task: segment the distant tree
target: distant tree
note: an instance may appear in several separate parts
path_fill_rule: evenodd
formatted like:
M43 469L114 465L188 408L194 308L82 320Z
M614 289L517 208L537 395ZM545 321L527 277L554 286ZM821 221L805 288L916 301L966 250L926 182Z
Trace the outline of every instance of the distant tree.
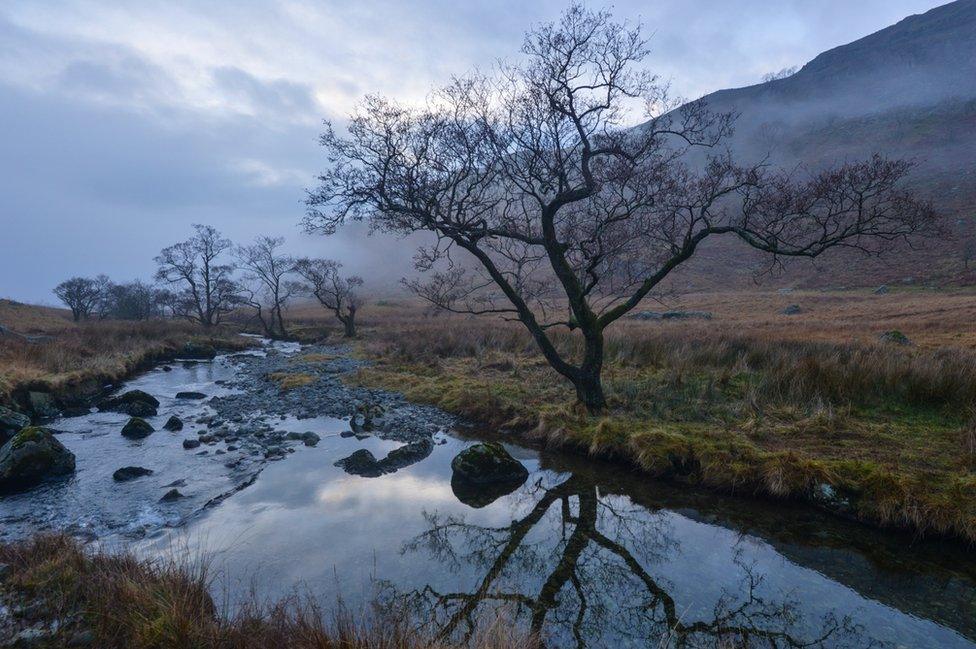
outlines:
M121 284L110 283L106 288L99 309L100 317L124 320L145 320L162 315L168 300L168 295L156 287L137 280L137 281Z
M53 289L54 294L71 310L74 322L89 318L99 305L103 299L105 291L110 283L108 277L104 275L100 275L95 278L74 277L66 280Z
M913 165L879 156L799 178L760 166L740 167L724 152L704 156L731 132L732 114L712 114L701 100L677 108L655 76L634 68L649 52L639 29L613 22L608 13L572 5L558 22L535 27L524 39L522 63L501 66L498 76L458 79L419 108L368 96L348 125L348 138L329 127L321 138L330 164L308 199L307 229L330 234L349 219L367 219L373 228L399 234L433 232L437 243L419 251L418 268L434 272L430 282L410 284L419 294L441 308L468 314L494 314L522 322L551 366L574 385L578 400L592 413L607 405L602 384L605 330L639 304L709 238L729 234L768 254L773 262L785 257L815 257L835 247L879 253L933 225L938 217L930 206L899 186ZM580 346L557 346L550 331L561 326L581 337ZM641 101L649 108L647 123L633 128L630 108Z
M966 271L970 270L970 262L976 259L976 237L970 238L964 241L961 251L961 257Z
M189 239L163 249L155 259L159 267L155 275L156 279L178 288L170 306L176 315L201 324L208 327L219 323L223 315L233 310L240 302L237 283L233 280L234 265L222 262L222 258L233 245L212 226L194 225L196 234Z
M279 250L284 244L284 239L263 236L256 239L252 245L236 247L235 254L240 268L245 274L244 280L257 284L257 290L248 291L247 303L258 309L257 315L268 335L287 335L283 314L287 302L295 287L295 283L288 281L287 277L292 271L295 264L295 258L282 254ZM268 323L266 324L262 313L263 307L258 303L263 302L269 306Z
M799 70L799 66L792 66L783 68L776 72L768 73L762 76L762 81L764 83L787 78L794 75Z
M342 277L340 273L341 263L332 260L303 258L296 261L293 269L305 282L303 290L314 297L325 307L333 312L336 317L344 326L345 336L353 338L356 334L355 317L361 303L355 289L363 284L363 280L357 276Z

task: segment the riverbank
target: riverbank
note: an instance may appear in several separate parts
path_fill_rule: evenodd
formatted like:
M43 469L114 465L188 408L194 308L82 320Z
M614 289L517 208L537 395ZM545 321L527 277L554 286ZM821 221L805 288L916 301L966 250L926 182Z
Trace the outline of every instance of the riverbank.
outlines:
M976 353L958 349L921 350L892 344L807 342L752 337L705 323L623 323L608 341L605 383L611 408L603 416L591 416L574 406L570 386L547 366L517 324L446 318L375 327L359 350L374 363L358 372L353 380L366 385L402 391L408 399L432 404L487 427L506 431L516 439L571 448L588 455L627 463L652 476L721 490L805 501L837 514L876 525L976 542ZM557 340L566 348L573 344L569 338Z
M190 323L172 320L132 321L97 321L74 323L65 318L61 310L22 305L5 301L0 304L0 323L17 334L0 335L0 405L11 405L36 417L67 408L83 408L103 392L105 385L117 383L155 364L181 356L192 357L211 356L218 351L239 351L255 345L253 339L242 337L234 328L222 327L205 330Z
M370 619L357 621L343 613L327 618L317 605L298 596L275 602L253 601L232 616L225 616L210 594L211 579L206 562L144 561L128 553L91 550L68 536L53 535L0 546L0 642L11 642L8 646L97 647L101 649L169 649L175 647L203 649L262 649L269 647L332 649L448 649L454 645L432 640L401 611L376 611ZM477 649L533 649L539 645L498 623L487 625L488 631L468 645Z

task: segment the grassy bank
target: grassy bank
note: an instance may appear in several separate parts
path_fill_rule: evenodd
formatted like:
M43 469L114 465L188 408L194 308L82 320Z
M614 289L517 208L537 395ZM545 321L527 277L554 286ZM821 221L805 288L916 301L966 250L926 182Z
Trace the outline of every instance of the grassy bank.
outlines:
M130 554L89 551L66 536L40 536L28 541L0 546L0 562L8 567L0 583L2 598L22 610L22 625L43 626L42 641L29 646L89 646L104 649L264 649L271 647L302 649L448 649L451 645L431 641L400 612L376 611L367 622L357 622L345 614L328 618L312 604L297 597L278 602L245 604L232 616L222 615L209 593L211 584L205 564L190 564L168 561L140 561ZM499 623L488 623L485 632L468 646L483 649L530 649L537 646Z
M0 306L0 324L19 334L27 334L30 338L14 335L0 336L0 402L21 401L26 390L48 392L67 403L94 395L104 384L117 382L156 361L172 357L189 343L208 345L221 349L244 349L252 343L231 329L218 328L206 331L190 323L170 320L132 321L97 321L73 323L59 310L2 302Z
M883 525L976 540L976 354L962 349L921 349L871 343L805 342L768 336L749 336L717 323L622 323L608 339L605 381L611 409L602 417L589 416L574 406L569 384L551 370L517 324L439 317L376 327L362 344L362 351L377 362L354 379L366 384L402 391L410 399L431 403L480 423L517 432L520 436L630 463L652 475L731 491L810 500L841 514ZM558 344L570 349L575 341L566 336Z

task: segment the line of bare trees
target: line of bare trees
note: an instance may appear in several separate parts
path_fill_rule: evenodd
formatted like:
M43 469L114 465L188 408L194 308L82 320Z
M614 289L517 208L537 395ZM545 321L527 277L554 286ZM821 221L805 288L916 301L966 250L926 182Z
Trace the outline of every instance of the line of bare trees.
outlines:
M283 338L289 335L284 314L290 302L299 297L314 298L340 321L346 336L356 336L356 313L362 303L356 289L364 283L360 277L342 275L340 263L329 259L297 258L283 252L284 238L261 236L249 245L235 245L212 226L195 225L192 237L164 248L156 258L155 286L139 281L117 284L103 274L93 278L74 277L64 281L53 292L71 311L75 322L94 318L140 320L161 317L181 318L209 327L219 324L230 314L250 310L266 336Z

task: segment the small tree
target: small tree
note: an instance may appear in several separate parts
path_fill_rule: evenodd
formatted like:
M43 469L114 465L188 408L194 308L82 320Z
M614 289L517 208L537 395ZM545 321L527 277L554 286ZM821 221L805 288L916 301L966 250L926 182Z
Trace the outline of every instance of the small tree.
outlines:
M332 311L336 317L344 326L345 337L352 337L356 336L355 317L361 302L354 289L364 284L362 278L356 276L342 277L340 273L341 263L332 260L301 258L295 263L294 270L306 283L303 290L314 297L326 308Z
M875 254L927 228L937 219L932 207L899 188L912 163L880 157L814 173L804 180L759 166L738 167L728 153L708 154L731 132L732 114L712 114L701 101L675 106L655 76L636 68L649 51L639 29L613 22L608 14L572 5L557 23L542 25L525 36L522 64L501 66L498 76L461 79L433 95L426 106L413 109L379 97L368 97L350 121L348 138L328 127L321 139L330 163L308 200L307 229L331 234L348 219L368 219L376 229L402 234L430 232L437 244L419 251L420 270L437 270L431 282L411 284L419 294L442 308L470 314L498 314L523 323L552 367L574 384L578 398L591 413L606 407L602 381L605 330L639 304L711 237L731 235L777 259L817 256L833 248L853 248ZM582 355L575 358L555 345L549 330L564 326L581 337ZM649 121L634 128L627 120L635 100L647 105Z
M232 277L234 266L221 262L222 255L231 248L231 242L221 236L220 232L211 226L194 225L196 234L189 239L163 249L155 259L159 267L155 275L157 280L173 285L178 288L172 306L175 314L208 327L219 323L222 316L231 311L239 304L238 287Z
M71 310L74 322L89 318L99 305L103 299L107 288L111 283L106 275L100 275L95 278L74 277L66 280L53 289L54 294Z
M103 298L99 307L100 317L124 320L145 320L162 315L168 297L156 287L138 280L123 284L109 284L104 291Z
M248 290L247 303L257 309L257 315L267 335L272 336L276 333L283 337L287 335L283 314L286 304L294 289L294 283L287 280L287 275L292 272L295 262L294 258L282 254L278 251L284 244L284 238L258 237L252 245L237 247L235 254L240 267L245 273L245 280L257 284L257 290ZM268 322L264 321L263 304L269 304Z

